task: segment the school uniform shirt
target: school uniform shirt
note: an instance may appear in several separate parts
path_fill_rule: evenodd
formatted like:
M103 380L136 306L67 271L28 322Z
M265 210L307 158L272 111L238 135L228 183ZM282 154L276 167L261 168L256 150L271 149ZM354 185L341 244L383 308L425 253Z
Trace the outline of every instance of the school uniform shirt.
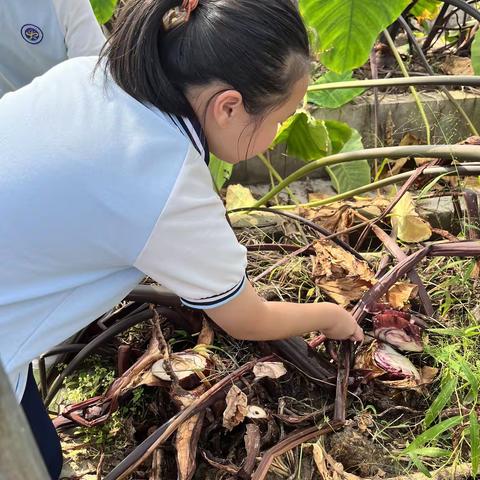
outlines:
M27 84L35 77L41 75L57 64L67 59L82 56L98 55L105 41L102 31L95 17L89 0L0 0L0 97L7 92L15 90Z
M103 67L96 69L97 57L82 57L63 62L25 87L0 99L0 356L19 400L23 393L28 365L31 360L73 334L116 305L147 275L179 295L187 306L201 310L216 307L229 301L240 293L245 283L246 249L239 244L225 217L225 207L215 191L206 160L208 154L191 122L187 119L171 117L155 108L139 103L114 83Z

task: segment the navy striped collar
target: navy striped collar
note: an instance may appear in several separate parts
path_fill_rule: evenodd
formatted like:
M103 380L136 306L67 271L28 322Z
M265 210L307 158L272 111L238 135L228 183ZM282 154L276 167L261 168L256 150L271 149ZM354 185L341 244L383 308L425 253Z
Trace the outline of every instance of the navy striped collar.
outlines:
M204 156L205 163L208 165L210 156L207 140L202 128L199 122L196 118L188 118L169 114L169 116L176 125L187 135L195 149L197 150L199 154Z

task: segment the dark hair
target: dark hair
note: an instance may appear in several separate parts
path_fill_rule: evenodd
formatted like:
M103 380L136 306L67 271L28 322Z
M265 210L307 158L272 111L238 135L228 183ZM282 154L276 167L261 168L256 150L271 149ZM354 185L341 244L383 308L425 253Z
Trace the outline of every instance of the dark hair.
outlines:
M246 110L255 116L287 100L294 83L307 73L309 66L309 46L307 32L297 8L291 0L201 0L188 21L166 31L163 21L165 14L182 4L182 0L130 0L122 9L108 43L102 55L106 60L106 67L119 86L139 101L154 105L166 113L187 116L193 113L184 93L187 87L208 84L216 80L241 92Z

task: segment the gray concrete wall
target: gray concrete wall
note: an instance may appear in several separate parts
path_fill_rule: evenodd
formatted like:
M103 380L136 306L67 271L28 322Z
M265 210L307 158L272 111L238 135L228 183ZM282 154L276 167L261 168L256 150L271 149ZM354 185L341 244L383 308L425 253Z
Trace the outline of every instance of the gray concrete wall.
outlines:
M396 146L407 132L414 134L425 144L426 140L425 129L416 104L410 94L386 94L379 92L379 137L377 141L378 146L383 146L391 135ZM464 120L460 117L454 106L440 93L436 91L422 93L421 97L427 115L431 125L432 143L455 143L471 135L470 131ZM375 143L374 133L374 105L373 96L370 92L337 110L318 109L314 112L317 118L342 121L357 129L362 134L366 148L373 147ZM268 173L261 161L256 158L236 165L230 182L251 184L269 182ZM458 91L450 92L466 112L476 127L480 132L480 95ZM302 166L303 162L285 155L284 151L279 149L272 153L272 160L275 167L281 176L285 177ZM325 172L317 171L311 177L325 177Z

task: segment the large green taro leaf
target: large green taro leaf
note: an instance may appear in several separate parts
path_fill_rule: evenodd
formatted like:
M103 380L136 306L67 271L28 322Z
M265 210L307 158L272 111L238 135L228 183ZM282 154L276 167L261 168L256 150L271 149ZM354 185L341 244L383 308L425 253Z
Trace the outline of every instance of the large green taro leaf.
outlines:
M338 89L314 91L308 93L308 101L315 104L320 107L324 108L335 109L340 107L348 103L359 95L363 93L365 89L361 88L348 88L346 89ZM327 72L315 81L314 85L318 85L327 83L342 82L352 80L352 71L341 74L334 72Z
M331 143L324 121L315 119L311 114L304 110L298 110L295 114L282 124L272 145L273 147L279 144L285 144L287 148L287 154L295 157L306 162L321 158L331 153Z
M315 30L317 47L321 55L320 61L331 70L340 73L348 71L363 65L368 59L371 50L379 34L387 27L397 19L411 0L300 0L299 3L302 14L307 24Z
M338 193L343 193L367 185L371 180L371 169L367 160L357 160L349 162L336 164L325 167L331 179L333 186ZM361 136L358 131L341 122L331 121L324 121L332 143L332 153L344 153L363 149L363 145ZM346 129L350 130L349 135L345 141Z

